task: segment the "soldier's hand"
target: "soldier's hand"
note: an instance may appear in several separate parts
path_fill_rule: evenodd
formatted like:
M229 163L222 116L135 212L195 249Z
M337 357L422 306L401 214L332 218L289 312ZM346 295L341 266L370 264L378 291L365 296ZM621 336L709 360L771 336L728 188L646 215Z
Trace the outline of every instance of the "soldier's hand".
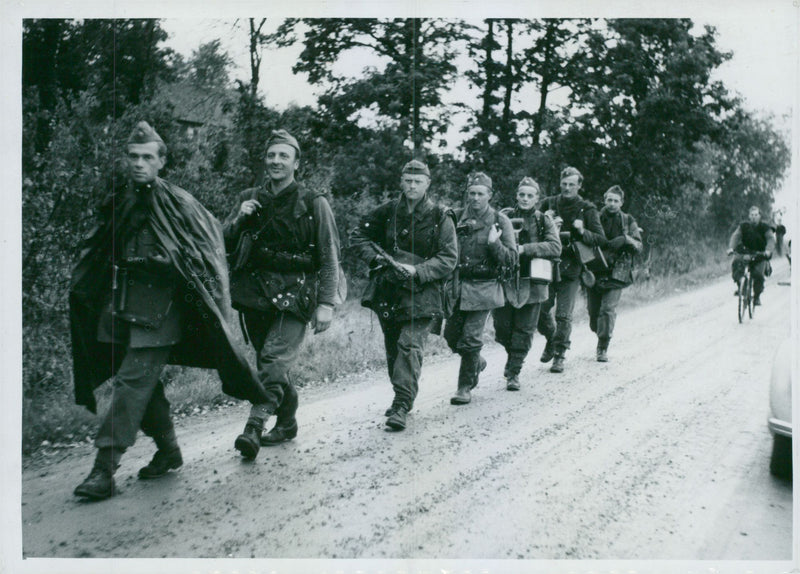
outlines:
M333 312L333 308L327 305L321 304L316 309L312 317L312 325L315 334L323 332L328 329L332 320Z
M497 242L502 234L502 230L497 226L499 225L495 224L489 229L488 240L488 244L491 244Z
M408 264L403 263L399 263L400 267L404 268L411 278L415 277L417 272L415 266Z
M240 218L244 217L248 217L254 214L261 208L261 204L255 199L250 199L245 201L241 204L238 216Z
M609 241L609 247L613 250L618 250L623 247L626 243L626 236L617 236Z
M164 251L160 249L149 255L146 259L146 263L149 268L160 273L168 272L172 270L172 263L170 259Z
M726 252L726 254L730 256L731 255L734 253L734 250L730 248L728 248Z
M577 232L582 234L584 230L584 224L583 220L579 219L575 219L573 223L573 227Z

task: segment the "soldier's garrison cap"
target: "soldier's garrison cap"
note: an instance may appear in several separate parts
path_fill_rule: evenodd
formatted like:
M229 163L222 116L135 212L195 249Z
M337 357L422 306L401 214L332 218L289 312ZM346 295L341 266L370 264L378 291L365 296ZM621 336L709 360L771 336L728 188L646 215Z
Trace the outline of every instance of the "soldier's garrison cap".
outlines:
M492 179L486 174L482 172L476 172L469 175L467 183L468 188L472 186L478 185L487 187L491 191L493 190L492 183Z
M523 187L531 187L539 191L539 185L533 178L525 176L518 184L517 189L518 190Z
M568 166L562 170L560 176L560 180L572 176L578 176L580 182L584 181L583 180L583 176L580 171L576 167Z
M301 151L297 140L287 131L283 129L274 130L267 141L267 149L273 145L280 144L286 144L292 147L296 150L298 159L299 159Z
M127 141L128 144L144 144L154 142L164 144L164 142L157 132L145 121L139 121L132 131Z
M428 166L424 163L418 160L411 160L405 164L402 170L402 174L419 174L424 175L430 178L430 172Z

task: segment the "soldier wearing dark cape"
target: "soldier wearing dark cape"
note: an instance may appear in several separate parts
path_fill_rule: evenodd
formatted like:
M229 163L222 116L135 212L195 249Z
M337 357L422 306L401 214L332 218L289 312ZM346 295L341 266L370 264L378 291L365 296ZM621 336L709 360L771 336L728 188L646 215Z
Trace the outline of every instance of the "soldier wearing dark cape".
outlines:
M183 464L160 374L166 363L217 369L224 393L259 404L267 400L264 390L233 338L229 329L230 299L225 249L220 223L190 193L157 177L165 162L166 146L158 134L145 122L138 123L127 142L127 184L113 191L101 206L98 223L85 240L71 280L70 309L75 394L76 402L96 413L94 389L113 376L112 402L97 432L95 443L98 450L91 474L74 490L77 496L98 500L114 495L114 473L125 450L134 443L139 428L156 442L157 451L149 464L138 471L141 479L156 478Z

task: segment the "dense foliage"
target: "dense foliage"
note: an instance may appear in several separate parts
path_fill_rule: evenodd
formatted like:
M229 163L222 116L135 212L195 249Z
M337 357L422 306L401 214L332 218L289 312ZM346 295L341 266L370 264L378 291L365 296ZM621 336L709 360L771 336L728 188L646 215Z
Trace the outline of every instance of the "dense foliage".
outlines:
M118 181L122 143L136 121L146 118L168 142L169 156L165 177L191 191L219 217L226 216L234 193L263 179L264 136L277 127L288 128L304 145L300 178L331 193L343 240L346 269L355 276L358 272L346 247L346 234L361 215L397 190L400 167L413 156L424 158L433 170L433 191L450 204L458 203L468 172L482 168L495 179L497 204L510 205L516 181L529 174L539 181L545 193L556 193L559 170L573 164L585 174L585 197L598 202L604 190L617 183L626 191L626 207L641 223L653 254L653 274L690 268L687 246L720 242L753 203L767 212L789 165L789 149L771 119L750 112L710 75L731 56L718 50L713 28L698 30L686 19L618 20L538 20L336 19L286 20L274 35L262 34L264 21L250 20L251 82L230 82L231 60L216 41L200 46L187 60L161 45L168 36L158 20L47 20L25 20L23 31L23 238L24 384L26 398L69 386L66 288L79 240L93 222L93 207ZM316 106L278 110L258 95L259 65L270 50L300 42L303 50L293 69L322 89ZM352 53L366 54L371 65L352 77L340 73L335 64ZM458 116L465 117L463 142L454 150L444 138ZM452 102L455 82L467 81L476 100Z

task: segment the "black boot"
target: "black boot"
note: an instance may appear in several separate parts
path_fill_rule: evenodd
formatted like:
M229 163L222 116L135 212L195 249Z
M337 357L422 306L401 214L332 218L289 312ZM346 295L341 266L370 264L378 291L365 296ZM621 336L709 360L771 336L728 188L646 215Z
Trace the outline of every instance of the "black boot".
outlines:
M165 475L170 470L178 470L183 464L182 456L174 430L172 429L162 435L153 437L158 449L149 463L140 469L138 475L140 479L149 479L158 478Z
M599 362L608 362L608 357L607 352L609 341L607 340L598 340L598 343L596 353L596 360Z
M113 475L119 465L119 461L122 455L122 451L110 448L101 448L98 451L92 470L86 479L78 486L73 490L75 495L91 500L101 500L106 499L114 495L116 490Z
M550 369L550 372L555 373L562 373L564 370L564 366L565 358L563 354L554 355L553 363Z
M261 439L261 435L263 431L264 421L258 418L250 417L247 422L243 431L236 439L235 443L235 447L241 454L245 458L249 460L255 459L260 449Z
M456 393L450 400L451 405L462 405L467 404L471 402L471 395L469 387L460 385L459 386Z
M396 431L400 431L406 429L406 421L407 409L401 405L394 408L392 414L387 419L386 426Z
M292 439L296 437L298 430L299 429L295 418L290 421L282 422L276 422L276 425L265 435L261 437L261 446L273 446Z
M462 354L458 378L458 386L456 394L450 400L451 404L456 405L468 404L471 400L470 392L477 384L478 375L481 364L482 358L479 353L472 352ZM483 366L485 369L485 361L483 361Z
M548 363L553 359L554 355L554 348L552 343L548 340L545 346L542 354L539 360L543 363Z
M512 375L507 377L506 378L506 389L509 391L520 391L520 384L519 379L517 375Z

